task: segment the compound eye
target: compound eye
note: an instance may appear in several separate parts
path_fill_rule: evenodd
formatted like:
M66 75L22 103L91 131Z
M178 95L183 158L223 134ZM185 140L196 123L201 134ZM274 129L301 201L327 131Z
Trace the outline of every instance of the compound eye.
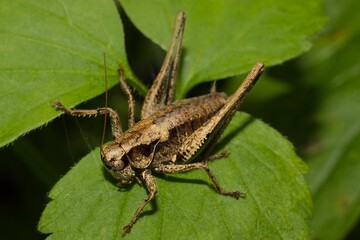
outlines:
M113 167L112 165L113 170L114 170L118 171L124 169L125 165L124 161L120 160L116 160L112 162Z

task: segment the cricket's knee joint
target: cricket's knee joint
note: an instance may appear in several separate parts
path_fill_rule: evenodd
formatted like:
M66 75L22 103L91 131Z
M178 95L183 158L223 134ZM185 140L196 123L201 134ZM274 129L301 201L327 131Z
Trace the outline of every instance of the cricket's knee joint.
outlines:
M154 189L152 193L153 197L155 197L157 195L158 191L157 189Z
M208 164L206 162L202 162L201 165L203 169L208 170L209 170Z
M147 198L148 199L145 199L146 202L150 201L155 198L158 192L157 189L152 189L150 193Z

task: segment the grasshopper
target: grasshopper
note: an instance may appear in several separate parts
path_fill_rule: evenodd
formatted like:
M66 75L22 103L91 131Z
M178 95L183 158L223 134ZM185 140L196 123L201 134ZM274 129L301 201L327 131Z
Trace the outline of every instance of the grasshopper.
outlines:
M179 65L185 22L185 14L181 11L177 16L168 51L161 69L144 100L141 113L141 120L135 123L134 116L134 101L130 90L125 81L123 71L119 69L119 83L129 100L129 129L123 133L118 114L113 109L106 107L90 110L69 109L55 99L56 108L72 116L94 116L98 114L104 114L109 116L111 121L112 133L115 139L109 143L103 144L100 149L101 159L105 166L118 182L118 187L123 187L132 183L136 180L145 185L149 193L147 197L138 207L129 223L123 227L124 234L129 233L139 218L144 208L156 195L158 191L152 172L165 173L171 173L184 172L199 169L204 169L211 181L214 188L218 194L232 197L236 199L245 197L245 193L237 191L232 192L224 190L208 166L208 161L223 157L227 154L210 155L212 149L236 112L245 96L250 90L265 68L262 63L256 63L244 81L234 94L227 99L225 93L216 92L214 83L209 94L174 102L175 83ZM190 162L202 152L204 160L200 162Z

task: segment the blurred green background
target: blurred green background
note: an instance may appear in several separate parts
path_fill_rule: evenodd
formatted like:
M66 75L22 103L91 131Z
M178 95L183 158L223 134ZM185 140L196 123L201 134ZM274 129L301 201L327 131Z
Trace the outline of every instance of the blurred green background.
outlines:
M309 173L307 177L313 194L314 208L314 218L312 224L314 239L360 239L360 228L358 219L360 211L360 185L358 184L360 175L360 78L360 2L353 0L327 0L325 7L329 20L325 28L313 38L314 45L311 50L302 56L267 70L266 81L260 81L244 104L242 109L269 124L279 131L293 143L298 153L309 165ZM1 232L3 239L37 239L46 237L36 231L36 226L47 201L47 193L58 179L63 175L83 156L100 143L103 119L79 119L63 116L45 126L29 133L0 150ZM123 18L126 37L126 46L130 65L139 78L149 85L159 69L165 52L142 35L124 14ZM126 108L126 101L118 86L109 91L110 105L120 109ZM104 99L103 95L82 104L79 108L94 108L103 105ZM236 80L219 82L219 88L230 93L239 85ZM199 95L203 89L208 89L204 84L194 88L188 95ZM127 119L125 114L121 119ZM137 96L139 104L141 98Z

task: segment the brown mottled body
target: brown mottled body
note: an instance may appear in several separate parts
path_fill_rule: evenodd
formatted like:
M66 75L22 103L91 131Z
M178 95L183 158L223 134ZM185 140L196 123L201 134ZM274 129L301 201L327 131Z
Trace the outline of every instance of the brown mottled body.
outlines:
M179 101L173 103L175 82L179 63L185 20L185 13L179 12L168 52L161 70L150 89L145 99L141 113L141 120L135 124L134 115L134 103L133 98L120 69L119 74L120 85L129 98L129 130L122 132L120 120L116 112L110 108L106 107L90 110L69 109L56 100L55 104L57 108L73 116L87 116L101 114L107 114L111 120L112 132L116 140L101 146L101 158L105 166L117 180L119 188L130 184L136 179L144 183L149 193L148 197L141 203L130 222L123 229L124 233L129 233L132 227L137 221L146 204L152 200L157 194L156 181L150 172L174 173L202 169L207 173L216 191L220 194L238 199L246 195L238 191L232 192L225 191L220 185L216 178L207 165L208 160L224 156L224 154L210 156L211 150L231 120L245 96L255 83L263 71L264 67L263 63L257 63L250 72L245 80L232 96L227 98L225 94L216 92L214 84L209 94ZM204 152L204 160L200 162L191 162L200 152Z
M170 161L169 156L172 156L177 153L177 148L197 129L213 116L226 102L226 95L223 93L211 93L206 95L176 102L163 108L154 114L145 119L138 122L134 126L124 133L124 138L120 138L118 142L122 145L130 146L134 149L140 144L143 145L143 142L138 139L149 139L149 143L146 145L157 144L155 153L152 165L169 162ZM164 133L169 136L163 141L157 142L159 137L156 133Z

